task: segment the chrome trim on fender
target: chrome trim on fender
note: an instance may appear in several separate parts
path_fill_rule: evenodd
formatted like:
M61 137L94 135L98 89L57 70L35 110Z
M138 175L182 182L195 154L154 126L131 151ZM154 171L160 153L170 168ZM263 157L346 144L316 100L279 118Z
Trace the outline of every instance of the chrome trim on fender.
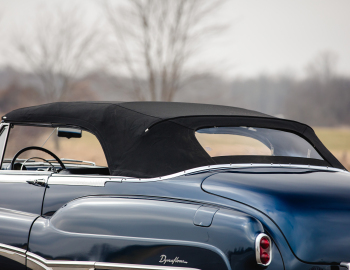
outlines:
M127 269L138 270L199 270L201 269L167 266L145 265L134 264L116 263L109 263L89 261L74 261L52 260L47 260L31 252L27 252L27 266L34 270L59 270L66 269L89 270L93 270L96 268L100 269L117 270L123 270Z
M193 268L176 267L170 266L160 266L148 265L128 264L120 263L122 264L116 263L104 263L96 262L95 267L96 268L106 270L114 269L115 270L123 270L127 269L140 270L199 270L201 269Z
M94 270L94 268L95 262L91 261L74 261L52 260L47 260L33 253L29 252L27 252L27 267L28 267L34 270L44 270L67 269L88 270Z
M0 244L0 256L8 258L21 264L24 265L26 264L25 254L26 250L19 248L11 246L4 244Z
M348 262L342 262L341 261L340 266L345 267L350 270L350 263Z

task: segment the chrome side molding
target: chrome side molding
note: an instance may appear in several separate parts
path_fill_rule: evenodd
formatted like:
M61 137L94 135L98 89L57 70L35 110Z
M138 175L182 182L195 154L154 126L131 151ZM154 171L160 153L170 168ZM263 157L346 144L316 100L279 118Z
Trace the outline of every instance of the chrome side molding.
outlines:
M33 270L61 270L65 269L84 270L105 269L112 270L124 270L128 269L135 270L199 270L201 269L192 268L165 266L131 264L119 263L112 263L89 261L75 261L53 260L48 260L38 255L31 252L28 252L24 249L19 248L4 244L0 244L0 256L6 257L23 265L26 265L26 256L27 258L27 266Z
M27 252L27 267L32 269L33 270L57 270L66 269L87 270L94 270L95 268L95 262L87 261L74 261L52 260L47 260L33 253L29 252Z
M108 263L102 263L96 262L95 267L95 268L103 270L112 270L110 269L117 270L123 270L127 269L140 270L199 270L201 269L191 268L178 267L168 266L160 266L146 265L128 264Z
M37 175L13 174L0 174L0 183L26 183L31 184L36 183L40 183L44 185L47 181L48 177L47 175Z
M345 267L349 270L350 270L350 263L348 262L341 262L340 265L341 267Z
M101 187L105 186L105 182L111 181L109 177L97 176L99 177L93 176L95 177L86 175L81 176L63 175L55 174L49 178L48 183L50 185L64 185L85 186L92 186ZM121 182L120 178L119 180L113 180L116 182Z
M19 248L18 248L4 244L0 244L0 256L5 257L9 259L17 262L23 265L27 264L26 263L26 254L25 256L26 250Z
M188 268L168 266L141 265L136 264L114 263L110 263L87 261L74 261L52 260L47 260L31 252L27 252L27 267L28 267L34 270L60 270L65 269L88 270L100 269L116 270L124 270L128 269L135 270L201 270L194 268Z

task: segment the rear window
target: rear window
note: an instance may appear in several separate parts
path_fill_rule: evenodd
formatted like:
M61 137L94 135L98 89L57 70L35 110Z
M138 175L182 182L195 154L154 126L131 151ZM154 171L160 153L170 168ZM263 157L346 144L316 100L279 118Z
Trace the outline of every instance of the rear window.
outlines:
M323 159L309 142L297 135L292 133L273 129L249 127L215 127L211 128L198 129L195 134L198 141L204 149L211 157L230 156L273 156L292 157L309 158L323 160Z

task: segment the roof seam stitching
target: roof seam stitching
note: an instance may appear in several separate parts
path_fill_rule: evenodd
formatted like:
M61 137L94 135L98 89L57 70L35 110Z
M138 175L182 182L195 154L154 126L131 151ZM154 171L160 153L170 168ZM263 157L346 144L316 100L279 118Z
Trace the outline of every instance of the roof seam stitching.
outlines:
M137 111L123 106L119 104L112 104L114 105L130 111L146 116L162 120L165 120L166 118L165 119L158 117L150 115L140 112Z

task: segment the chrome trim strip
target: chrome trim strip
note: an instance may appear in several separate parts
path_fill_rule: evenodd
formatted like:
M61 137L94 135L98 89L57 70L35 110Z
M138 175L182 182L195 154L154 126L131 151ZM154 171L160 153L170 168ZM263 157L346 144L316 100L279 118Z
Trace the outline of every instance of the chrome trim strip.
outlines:
M121 179L122 182L134 182L147 181L145 182L156 181L167 180L173 178L189 174L201 172L211 171L215 171L223 169L228 169L233 168L231 169L248 168L252 167L255 168L259 167L270 168L298 168L307 169L322 170L326 170L336 172L350 173L348 171L336 168L331 167L313 166L306 165L284 164L271 164L249 163L243 163L241 164L224 164L204 166L195 168L165 176L158 177L154 178L139 178L127 177L117 176L115 177L111 176L111 180L114 181L114 179L119 180Z
M53 270L53 269L48 267L43 263L42 263L39 261L27 257L27 269L30 268L28 269L37 270Z
M49 176L41 175L35 175L13 174L0 174L0 183L28 183L28 181L43 180L46 184L48 177Z
M66 269L88 270L94 270L95 261L74 261L52 260L47 260L33 253L29 252L27 252L27 267L28 267L34 270L50 270L61 269L59 270Z
M71 175L64 175L54 174L49 178L48 183L50 185L64 185L85 186L95 186L104 187L106 182L111 181L110 176L104 177L105 176L100 176L96 177L96 176L81 175L77 176ZM121 179L115 179L117 180L112 180L112 181L117 182L121 182Z
M176 267L172 266L164 266L144 265L133 264L115 263L104 263L96 262L95 267L99 269L108 270L112 269L119 270L131 269L136 270L199 270L201 269L193 268Z
M272 243L271 239L268 235L264 233L260 233L256 238L255 243L255 247L256 259L257 263L263 266L268 266L271 262L273 258L272 255ZM266 237L269 240L270 244L270 259L268 263L266 264L262 263L260 259L260 241L262 237Z
M312 166L304 165L282 164L221 164L219 165L214 165L206 166L195 168L165 176L158 177L154 178L140 178L117 176L103 176L75 175L68 175L52 174L48 181L48 185L65 185L92 186L101 187L105 186L106 182L131 182L135 183L140 182L150 182L166 180L189 174L195 173L212 171L213 172L218 171L223 169L227 169L252 168L250 167L256 168L260 167L269 168L298 168L307 169L322 170L326 170L334 172L350 173L344 170L331 167Z
M4 217L9 215L7 214L15 214L19 215L32 217L34 219L40 215L36 214L25 212L20 211L11 209L5 208L0 207L0 218L3 214L4 216ZM9 247L14 248L16 247L9 246ZM4 244L0 244L0 245L4 245L7 246Z
M18 170L1 170L0 172L0 176L11 175L24 176L22 175L29 176L34 176L36 175L40 177L45 176L49 176L53 173L49 171L34 171L26 170L22 171Z
M41 257L36 254L29 252L27 252L27 266L35 270L60 270L65 269L94 270L95 268L102 269L106 269L111 270L109 269L122 270L130 269L137 270L201 270L196 268L190 268L167 266L145 265L134 264L116 263L110 263L90 261L74 261L52 260L47 260Z
M345 267L350 270L350 263L348 262L342 262L341 261L340 266Z
M19 248L11 246L4 244L0 244L0 256L6 257L23 265L27 265L26 264L25 254L26 250Z
M4 250L8 250L8 251L20 253L24 255L26 251L27 250L15 247L9 245L3 244L0 243L0 248Z
M6 135L5 135L6 137L3 143L3 145L0 145L0 168L2 167L3 159L4 159L4 155L6 148L7 143L10 129L10 124L6 123L0 123L0 135L1 137L4 128L7 127Z

